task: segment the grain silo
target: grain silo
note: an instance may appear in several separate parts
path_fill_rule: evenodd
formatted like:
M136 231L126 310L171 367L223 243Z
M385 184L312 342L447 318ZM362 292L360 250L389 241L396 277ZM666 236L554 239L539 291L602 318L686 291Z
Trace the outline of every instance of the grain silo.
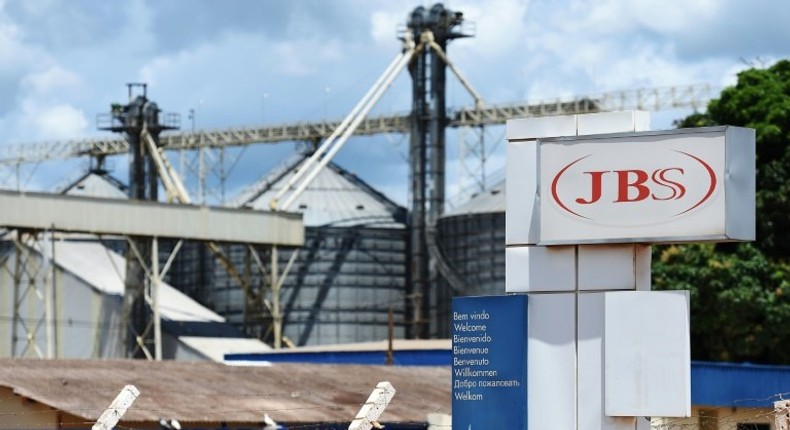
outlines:
M449 271L453 273L442 273L442 279L438 284L436 304L437 337L448 337L450 332L449 326L452 297L456 295L496 295L505 294L505 182L501 181L492 187L475 195L465 203L444 214L436 224L436 242L444 264L442 272Z
M394 336L401 338L405 335L407 288L407 248L406 209L398 205L354 175L333 163L329 163L295 202L293 208L304 214L305 244L298 252L291 269L283 282L280 296L285 341L299 346L356 342L387 339L389 314L392 309L395 323ZM271 332L266 329L271 323L265 316L257 319L253 313L265 314L265 310L251 305L239 283L230 277L221 265L213 263L205 291L197 298L252 335L271 341ZM268 211L271 199L307 157L299 155L273 171L241 193L234 201L235 206ZM240 245L227 245L223 248L239 273L247 275L252 285L267 283L266 276L255 270L255 264L250 262L251 248ZM280 249L278 257L279 267L284 268L295 250ZM254 250L260 254L252 259L268 262L268 250Z

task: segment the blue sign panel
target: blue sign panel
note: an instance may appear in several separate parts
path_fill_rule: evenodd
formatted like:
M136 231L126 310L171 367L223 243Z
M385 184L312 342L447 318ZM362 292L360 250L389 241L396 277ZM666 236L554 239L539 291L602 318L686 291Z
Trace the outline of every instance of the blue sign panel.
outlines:
M452 428L462 430L514 429L527 430L527 295L503 296L461 297L453 298L452 327L453 364L452 369Z

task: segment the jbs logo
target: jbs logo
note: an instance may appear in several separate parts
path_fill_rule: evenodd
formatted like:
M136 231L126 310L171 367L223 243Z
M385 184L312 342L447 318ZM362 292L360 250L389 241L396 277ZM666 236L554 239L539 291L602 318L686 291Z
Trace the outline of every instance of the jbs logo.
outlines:
M668 179L668 175L674 172L682 176L685 170L677 167L669 167L671 168L656 169L651 174L643 170L590 171L584 172L584 174L590 175L592 186L590 199L576 198L576 202L580 204L592 204L600 200L602 193L604 174L613 173L617 175L617 197L614 203L635 202L651 198L655 200L663 200L680 199L685 195L686 189L681 183ZM646 182L652 178L652 184L669 189L669 194L661 192L657 195Z
M667 160L672 164L657 165L657 160L648 160L641 166L627 166L622 162L617 166L605 170L599 167L608 163L593 154L586 155L567 164L555 174L551 183L551 196L555 203L565 212L584 219L599 221L611 211L626 212L634 212L631 208L638 205L644 221L651 222L659 221L652 215L657 215L663 218L679 216L694 210L710 199L717 187L717 177L710 165L699 157L690 153L676 150L670 152L676 154ZM648 205L657 208L652 214L642 210ZM665 209L656 205L664 202L668 204ZM609 206L602 210L601 206Z

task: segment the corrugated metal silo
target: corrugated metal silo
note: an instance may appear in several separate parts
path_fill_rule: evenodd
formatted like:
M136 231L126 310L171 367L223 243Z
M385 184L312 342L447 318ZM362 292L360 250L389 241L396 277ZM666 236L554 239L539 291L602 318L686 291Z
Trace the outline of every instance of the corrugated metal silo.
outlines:
M450 337L451 298L457 295L496 295L505 293L505 184L503 180L494 186L474 196L467 202L443 215L436 224L436 242L448 269L454 272L461 281L462 285L453 285L444 276L438 284L435 307L437 326L436 337Z
M394 311L395 337L404 338L407 267L407 246L406 211L351 173L331 162L296 201L292 208L304 214L306 240L282 286L283 335L296 345L335 344L386 339L388 334L388 311ZM272 335L265 330L270 321L264 318L256 323L249 306L245 309L245 296L238 283L219 265L214 262L210 283L202 296L203 301L232 322L244 327L247 332L270 341ZM306 157L299 156L260 180L235 199L236 206L269 211L269 204L274 195ZM241 245L229 245L224 248L239 273L248 273L252 284L264 284L268 281L250 265L250 249ZM284 268L293 251L280 249L278 263L280 269ZM256 250L259 260L267 264L270 257L267 250ZM251 309L256 313L264 309Z

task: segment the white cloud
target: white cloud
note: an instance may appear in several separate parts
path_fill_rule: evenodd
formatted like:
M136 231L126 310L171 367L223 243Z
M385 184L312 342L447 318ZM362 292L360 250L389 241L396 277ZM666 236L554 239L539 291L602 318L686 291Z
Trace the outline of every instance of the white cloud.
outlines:
M21 83L23 87L37 95L47 95L59 89L78 87L81 83L81 79L77 74L58 65L54 65L42 71L29 74L22 79Z
M374 42L381 47L393 47L397 46L396 33L399 25L405 28L406 16L398 11L388 11L378 10L371 13L370 25L371 29L370 34Z
M484 59L508 57L519 52L523 52L526 36L524 21L528 12L528 2L524 0L490 0L486 2L460 2L452 4L452 9L463 13L468 26L475 29L473 42L464 44L469 51L473 52L476 57Z
M193 21L166 24L179 3L135 0L91 14L93 10L69 5L45 12L40 2L32 2L26 15L0 1L0 132L7 143L90 134L93 126L86 120L125 96L124 83L139 80L149 82L149 94L164 110L181 112L185 121L188 109L198 108L198 127L223 127L261 122L291 122L343 117L399 50L396 28L406 23L409 12L421 4L430 7L434 2L406 2L351 0L315 7L298 2L240 3L230 7L196 1L190 4L201 25L214 24L205 31ZM624 89L708 82L715 85L734 83L736 73L745 68L739 58L779 58L790 54L790 28L784 24L789 2L720 0L595 0L445 0L446 7L464 13L465 19L476 24L476 36L451 42L448 54L489 104L539 98L580 95ZM384 161L400 162L392 154L377 156L371 150L344 148L344 166L357 170L364 179L376 178L372 185L404 195L406 177L400 174L380 175L376 171ZM375 111L382 114L409 109L411 93L408 76L402 76ZM471 100L453 76L448 76L449 107L470 104ZM61 27L67 22L87 23L85 29ZM75 8L77 22L65 13Z
M23 37L24 29L17 24L4 12L2 4L0 2L0 59L0 80L4 81L15 78L26 70L34 67L39 64L46 62L48 56L44 54L40 48L26 44ZM8 93L3 95L8 98ZM1 86L5 82L0 82Z
M728 6L726 2L711 0L698 0L691 2L684 0L643 0L639 1L619 3L621 7L627 8L627 21L633 21L660 34L677 34L686 33L693 29L701 28L723 14Z
M124 8L127 20L119 30L117 36L111 40L111 48L116 49L118 53L123 53L126 55L144 53L152 54L156 49L156 41L153 32L153 14L149 6L142 0L133 0L119 4Z
M197 76L208 77L216 81L204 83L211 86L224 85L230 87L239 82L253 82L261 79L261 72L281 75L280 79L298 79L303 76L318 75L324 72L328 65L341 61L344 57L340 43L335 40L297 40L274 42L256 34L232 34L210 43L169 55L161 55L152 59L142 66L139 73L140 78L153 86L158 84L165 85L177 83L184 80L192 80Z
M719 29L733 17L727 6L708 0L698 2L660 1L649 0L637 2L618 0L604 0L596 2L547 3L537 2L531 4L523 27L527 29L525 48L514 60L528 78L527 91L529 98L545 98L643 87L680 85L704 82L719 83L735 59L721 55L716 50L691 58L680 57L679 50L685 52L698 34L710 29ZM729 33L721 37L733 37Z
M73 138L85 135L90 124L85 114L81 109L65 103L38 102L31 99L22 101L18 122L21 127L30 130L35 138L43 140L51 140Z
M274 62L276 71L277 69L284 75L294 77L300 77L316 75L321 73L323 69L329 65L338 61L343 58L342 51L338 42L334 40L298 40L294 41L284 41L274 44L273 49L275 56Z
M0 67L7 67L17 60L18 57L21 52L19 38L19 28L7 19L4 15L0 14L0 57L6 59Z
M47 99L26 98L21 101L13 113L0 118L0 128L3 132L5 138L2 144L21 144L39 141L45 142L83 137L89 134L93 125L89 120L81 108L67 103L60 103Z

